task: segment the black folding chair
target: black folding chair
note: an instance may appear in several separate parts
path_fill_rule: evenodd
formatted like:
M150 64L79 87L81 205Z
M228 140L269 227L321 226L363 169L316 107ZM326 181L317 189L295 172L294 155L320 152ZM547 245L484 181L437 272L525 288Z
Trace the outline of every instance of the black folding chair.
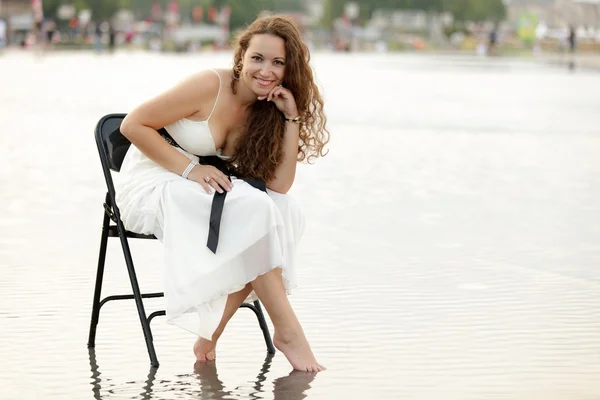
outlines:
M90 329L88 344L89 349L95 347L96 328L98 323L100 310L103 305L109 301L115 300L134 299L136 304L152 366L159 366L154 346L150 323L154 317L165 315L164 310L154 312L147 316L141 299L163 297L165 293L141 293L138 283L127 238L156 239L155 236L138 234L126 230L120 217L120 213L115 200L115 190L112 178L111 171L119 172L126 153L131 143L121 133L119 128L126 114L109 114L100 119L95 130L95 138L108 191L105 198L102 231ZM133 295L112 295L100 300L108 237L119 237L122 246L127 268L133 291ZM273 346L267 324L259 302L255 300L254 304L244 303L240 307L249 308L255 313L264 336L268 352L274 355L275 351Z

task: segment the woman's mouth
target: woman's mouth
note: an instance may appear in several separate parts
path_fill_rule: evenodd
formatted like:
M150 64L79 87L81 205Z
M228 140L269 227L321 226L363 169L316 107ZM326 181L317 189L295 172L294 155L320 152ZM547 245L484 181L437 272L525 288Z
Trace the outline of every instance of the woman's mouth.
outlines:
M266 87L271 85L274 82L271 80L264 80L259 78L255 78L259 85Z

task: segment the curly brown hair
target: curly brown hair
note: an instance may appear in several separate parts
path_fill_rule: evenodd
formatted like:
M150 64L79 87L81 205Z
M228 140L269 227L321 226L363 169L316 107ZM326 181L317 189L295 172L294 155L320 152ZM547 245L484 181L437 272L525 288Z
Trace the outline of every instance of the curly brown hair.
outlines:
M314 79L313 72L309 64L310 58L308 47L303 43L299 30L289 19L279 16L268 16L259 18L239 34L235 43L234 62L234 77L237 72L235 68L240 64L253 36L259 34L269 34L282 38L285 43L286 61L284 78L282 85L293 93L298 111L303 120L300 128L298 154L298 161L310 162L314 158L326 155L323 150L329 139L329 132L326 126L326 119L323 109L323 100ZM253 105L242 134L236 144L231 162L235 167L236 174L242 177L251 177L268 181L274 178L276 169L282 158L282 147L285 130L285 117L277 108L273 102L257 101ZM235 95L236 91L237 79L232 79L231 88Z

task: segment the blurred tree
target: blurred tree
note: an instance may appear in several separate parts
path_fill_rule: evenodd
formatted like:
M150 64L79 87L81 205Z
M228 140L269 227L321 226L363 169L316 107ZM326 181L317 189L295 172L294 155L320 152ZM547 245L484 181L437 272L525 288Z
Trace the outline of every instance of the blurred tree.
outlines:
M434 12L449 11L453 13L455 20L460 21L472 20L477 21L490 19L498 21L505 17L506 13L503 0L353 0L360 8L360 20L364 21L370 18L374 10L412 9L429 11ZM205 17L208 8L213 7L219 10L224 6L230 6L232 11L230 25L233 30L240 28L250 23L263 11L300 11L304 9L302 0L179 0L183 20L188 19L193 7L198 5L203 7ZM144 17L148 15L152 1L148 0L70 0L77 10L91 9L93 20L110 18L119 8L128 8L134 10L138 16ZM334 20L343 15L346 4L351 0L323 0L324 11L322 22L324 26L331 27ZM58 7L66 0L44 0L44 10L46 17L55 18ZM158 0L165 8L170 0Z
M276 3L276 11L283 11L281 12L289 11L294 12L301 11L305 10L305 6L301 0L278 0Z
M324 0L323 5L323 13L322 22L323 26L328 28L332 28L334 20L338 18L343 14L346 2L346 0ZM365 4L363 0L361 5ZM362 6L361 9L362 12Z
M302 0L181 0L177 0L180 6L180 10L183 20L189 19L194 6L202 6L204 10L204 19L206 20L207 10L212 7L218 10L225 6L230 6L232 11L230 25L232 29L240 28L250 23L263 11L271 11L275 12L282 11L303 11L304 7ZM92 10L92 19L104 19L112 17L116 11L122 8L131 9L141 18L148 16L153 1L149 0L70 0L77 10L88 9ZM44 14L49 17L55 17L59 6L66 0L44 0ZM170 0L158 0L165 10Z
M361 20L368 20L372 15L373 11L377 9L388 10L400 10L404 9L421 10L432 12L439 12L448 11L453 13L455 20L460 21L472 20L475 21L481 21L487 19L498 21L505 17L506 12L503 0L324 0L324 6L323 25L330 27L333 21L337 18L343 15L345 4L350 1L357 3L360 7Z
M99 19L107 19L113 16L118 9L125 8L131 9L134 5L133 0L73 0L70 2L78 12L84 9L90 9L92 12L92 19L98 20ZM44 13L47 18L56 18L58 7L66 1L62 0L44 0L43 5L44 9ZM138 0L135 5L139 4Z
M44 16L47 18L53 18L56 16L58 8L62 1L58 0L44 0L43 2L43 6Z
M487 20L500 21L506 17L506 9L503 0L487 0L484 2L477 0L453 0L451 3L451 8L449 11L453 13L456 21L482 21Z
M224 6L231 6L231 11L230 26L233 31L249 24L259 15L263 12L268 11L274 12L299 11L304 10L304 8L302 0L221 0L214 0L211 4L219 9Z
M103 19L107 19L113 16L119 8L121 0L87 0L88 5L92 12L92 19L97 20Z

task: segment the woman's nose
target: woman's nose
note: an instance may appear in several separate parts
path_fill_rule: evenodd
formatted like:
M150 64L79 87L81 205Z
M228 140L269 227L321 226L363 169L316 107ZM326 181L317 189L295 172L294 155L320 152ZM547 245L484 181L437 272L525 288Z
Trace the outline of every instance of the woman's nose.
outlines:
M269 65L265 65L261 67L260 73L265 77L269 77L271 74L271 69Z

